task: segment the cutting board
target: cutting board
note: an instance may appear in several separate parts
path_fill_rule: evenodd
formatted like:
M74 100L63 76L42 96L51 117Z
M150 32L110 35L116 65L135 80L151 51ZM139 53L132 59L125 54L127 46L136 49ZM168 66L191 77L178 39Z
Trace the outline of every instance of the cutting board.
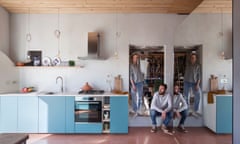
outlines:
M122 90L122 80L121 75L117 75L119 76L114 77L114 91L117 91L121 92Z

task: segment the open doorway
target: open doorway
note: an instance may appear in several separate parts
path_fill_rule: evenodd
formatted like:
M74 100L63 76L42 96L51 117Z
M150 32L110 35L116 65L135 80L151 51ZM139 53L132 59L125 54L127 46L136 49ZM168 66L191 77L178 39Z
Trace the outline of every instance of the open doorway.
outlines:
M139 69L141 73L143 85L142 85L140 93L136 93L132 92L132 89L133 85L130 79L129 82L130 100L130 104L129 111L130 116L149 116L149 112L151 101L153 94L157 91L160 84L164 83L164 47L162 46L145 46L129 45L129 62L130 78L131 79L131 71L133 63L134 55L137 55L138 58L136 64L137 69Z
M178 85L180 89L180 93L182 93L187 102L188 106L188 116L192 117L187 119L186 125L197 125L201 126L203 122L202 113L202 89L201 91L202 85L202 58L202 45L194 45L186 47L182 46L175 46L174 49L174 85ZM190 68L189 67L187 68L188 65L191 65L191 55L194 55L192 54L196 55L196 62L200 67L200 76L199 74L200 83L199 85L200 87L198 100L195 95L197 95L195 92L195 87L187 88L187 93L186 90L184 92L184 86L186 89L186 82L188 78L186 77L194 77L195 74L191 74L191 75L186 74L186 70ZM190 70L195 73L195 70ZM198 108L196 108L196 105L198 105ZM190 67L192 69L193 67L194 66ZM184 85L185 82L185 87Z

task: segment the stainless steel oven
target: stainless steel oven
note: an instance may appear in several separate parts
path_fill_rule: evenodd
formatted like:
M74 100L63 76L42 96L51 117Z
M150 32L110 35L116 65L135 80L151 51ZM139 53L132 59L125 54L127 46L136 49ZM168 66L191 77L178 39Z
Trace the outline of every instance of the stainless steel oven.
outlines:
M86 122L90 123L92 122L96 123L98 122L102 122L102 102L101 98L97 97L75 97L75 123L82 122Z

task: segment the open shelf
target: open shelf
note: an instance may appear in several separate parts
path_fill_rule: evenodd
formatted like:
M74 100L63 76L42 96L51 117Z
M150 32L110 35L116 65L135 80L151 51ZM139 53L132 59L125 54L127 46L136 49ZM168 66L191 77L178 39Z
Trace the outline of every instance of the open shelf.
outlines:
M105 95L102 100L102 105L103 103L102 108L102 124L103 130L102 128L102 133L110 133L110 97L108 96L105 97Z

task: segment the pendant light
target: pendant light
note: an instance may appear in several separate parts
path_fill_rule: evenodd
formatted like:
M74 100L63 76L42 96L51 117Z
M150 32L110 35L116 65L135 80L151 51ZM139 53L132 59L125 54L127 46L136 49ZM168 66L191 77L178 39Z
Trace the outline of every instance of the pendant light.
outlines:
M58 10L57 15L57 28L54 32L54 34L57 39L57 54L54 58L53 61L53 65L60 65L61 61L60 54L60 38L61 34L60 27L60 10L58 7L57 12Z
M29 62L31 61L30 55L28 53L29 47L31 46L29 46L32 39L32 37L30 31L30 8L28 8L27 21L27 25L28 23L27 28L26 38L27 46L27 58L26 58L28 63Z
M221 38L221 47L220 58L224 60L225 58L224 45L224 34L223 30L224 32L223 25L223 12L221 8L221 30L220 34Z
M116 21L116 27L115 34L116 40L115 41L116 43L114 51L114 56L117 60L118 58L118 40L120 36L120 33L118 31L118 14L116 10L116 17L115 15Z

